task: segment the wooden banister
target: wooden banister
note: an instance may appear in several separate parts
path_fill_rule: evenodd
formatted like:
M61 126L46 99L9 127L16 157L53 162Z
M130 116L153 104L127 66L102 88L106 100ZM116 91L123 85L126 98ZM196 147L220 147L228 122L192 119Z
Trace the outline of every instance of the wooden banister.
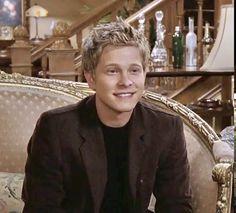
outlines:
M131 24L133 24L137 22L140 15L141 14L142 14L146 17L144 18L149 18L154 15L155 15L155 13L158 7L161 7L162 5L167 3L168 2L173 2L173 0L155 0L153 1L138 11L127 18L126 21L127 22Z
M42 57L45 53L44 54L45 49L52 45L53 43L56 39L52 37L50 38L45 41L44 42L44 43L36 48L34 48L31 54L31 61L32 63L36 61L38 59Z
M124 6L127 0L110 0L112 1L108 1L95 9L90 13L83 16L77 21L73 24L70 27L68 38L69 38L88 26L93 24L97 22L104 16L110 13L112 13L112 11L116 10L116 11ZM44 52L45 48L47 48L51 46L56 39L52 37L47 40L41 45L33 51L31 57L31 61L33 62L40 58L45 54Z
M124 6L127 0L114 0L112 1L108 1L100 7L97 8L91 11L91 13L87 14L84 16L83 16L77 21L72 25L71 24L70 36L74 35L78 30L85 28L90 25L94 23L94 22L98 22L102 17L110 13L114 10L118 10L120 8Z

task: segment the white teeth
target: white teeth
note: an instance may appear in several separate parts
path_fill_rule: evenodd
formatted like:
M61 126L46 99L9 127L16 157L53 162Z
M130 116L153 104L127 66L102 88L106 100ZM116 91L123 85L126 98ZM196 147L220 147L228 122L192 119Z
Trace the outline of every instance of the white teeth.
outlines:
M131 96L131 93L123 93L121 94L116 94L116 96L122 97L126 97Z

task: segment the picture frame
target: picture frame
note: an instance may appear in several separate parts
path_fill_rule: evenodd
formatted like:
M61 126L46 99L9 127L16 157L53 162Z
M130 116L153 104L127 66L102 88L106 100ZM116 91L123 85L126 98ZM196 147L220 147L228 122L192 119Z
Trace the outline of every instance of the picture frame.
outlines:
M28 0L1 0L0 3L0 26L9 26L13 28L19 25L27 25L26 16L25 17L25 12L28 8Z

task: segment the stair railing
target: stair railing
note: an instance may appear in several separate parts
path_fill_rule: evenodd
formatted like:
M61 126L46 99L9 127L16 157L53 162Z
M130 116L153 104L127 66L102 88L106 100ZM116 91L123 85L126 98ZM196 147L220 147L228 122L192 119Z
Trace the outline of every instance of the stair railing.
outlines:
M127 0L117 0L115 1L107 1L106 3L95 9L88 14L81 17L80 18L79 20L74 23L76 24L72 24L70 28L69 38L73 36L73 35L77 35L77 40L78 46L80 46L82 39L82 30L89 26L97 23L101 18L110 13L113 20L117 15L119 10L126 4ZM49 47L55 42L56 38L50 37L52 38L47 39L44 43L37 48L34 48L31 55L31 59L32 63L39 59L40 58L45 54L45 48Z

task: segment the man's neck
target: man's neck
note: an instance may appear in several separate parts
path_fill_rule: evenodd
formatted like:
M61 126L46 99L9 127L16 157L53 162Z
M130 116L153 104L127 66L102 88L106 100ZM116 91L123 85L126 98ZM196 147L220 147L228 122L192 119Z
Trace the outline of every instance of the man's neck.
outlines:
M107 126L116 128L117 127L122 127L126 125L129 121L132 114L132 111L128 112L124 112L118 113L120 112L115 113L114 111L112 112L108 112L104 113L104 112L97 109L97 113L100 120L103 124Z

